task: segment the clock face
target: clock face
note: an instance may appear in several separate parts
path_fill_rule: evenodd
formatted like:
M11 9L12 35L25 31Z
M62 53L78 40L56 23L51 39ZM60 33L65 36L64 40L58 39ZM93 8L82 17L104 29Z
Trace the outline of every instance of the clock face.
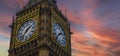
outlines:
M36 27L36 22L32 20L29 20L25 22L20 28L18 32L18 34L17 39L22 42L29 39L35 31Z
M53 25L53 31L57 41L60 45L65 46L66 44L66 37L65 33L63 29L60 25L61 24L55 23Z

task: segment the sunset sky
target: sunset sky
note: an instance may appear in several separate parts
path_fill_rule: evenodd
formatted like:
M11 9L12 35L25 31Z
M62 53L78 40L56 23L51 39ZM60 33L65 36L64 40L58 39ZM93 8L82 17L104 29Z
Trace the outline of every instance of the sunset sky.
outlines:
M71 29L74 34L72 36L72 55L75 56L120 56L120 0L58 0L57 3L59 8L62 12L65 16L66 15L71 23ZM7 26L11 25L12 18L13 14L14 16L16 11L17 5L18 2L19 4L19 9L27 3L27 0L22 0L25 2L21 2L20 0L0 0L0 56L7 56L8 54L9 45L10 39L10 28Z

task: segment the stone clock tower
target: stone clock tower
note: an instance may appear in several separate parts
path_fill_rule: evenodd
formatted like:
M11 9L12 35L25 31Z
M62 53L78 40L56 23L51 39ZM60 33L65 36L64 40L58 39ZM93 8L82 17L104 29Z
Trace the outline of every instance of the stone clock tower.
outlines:
M17 19L13 20L11 28L12 29L11 34L10 45L9 49L8 53L9 51L9 56L71 56L71 39L70 34L71 36L70 28L70 24L66 17L63 15L62 14L58 9L57 5L56 4L56 0L29 0L29 1L25 7L20 11L16 14L16 18Z

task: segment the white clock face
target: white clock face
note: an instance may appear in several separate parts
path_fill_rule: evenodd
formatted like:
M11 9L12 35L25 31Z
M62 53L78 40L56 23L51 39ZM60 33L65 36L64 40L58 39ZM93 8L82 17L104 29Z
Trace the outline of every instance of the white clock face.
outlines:
M18 32L18 40L22 42L29 39L35 31L36 27L36 22L32 20L29 20L25 22L20 28Z
M55 23L53 25L53 31L58 43L63 46L67 45L66 44L66 37L65 33L63 29L60 25L61 24Z

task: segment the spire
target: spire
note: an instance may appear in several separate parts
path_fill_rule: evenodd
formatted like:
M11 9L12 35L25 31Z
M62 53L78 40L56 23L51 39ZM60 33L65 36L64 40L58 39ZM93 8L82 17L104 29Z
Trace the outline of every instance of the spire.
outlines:
M45 1L45 0L29 0L25 7L29 7L29 6L33 5L38 2ZM55 0L46 0L47 1L53 5L54 6L56 6L57 1Z
M30 5L31 4L37 1L38 0L29 0Z
M48 0L48 1L53 7L58 8L56 2L57 4L57 0Z
M56 0L52 0L56 3L58 2Z

